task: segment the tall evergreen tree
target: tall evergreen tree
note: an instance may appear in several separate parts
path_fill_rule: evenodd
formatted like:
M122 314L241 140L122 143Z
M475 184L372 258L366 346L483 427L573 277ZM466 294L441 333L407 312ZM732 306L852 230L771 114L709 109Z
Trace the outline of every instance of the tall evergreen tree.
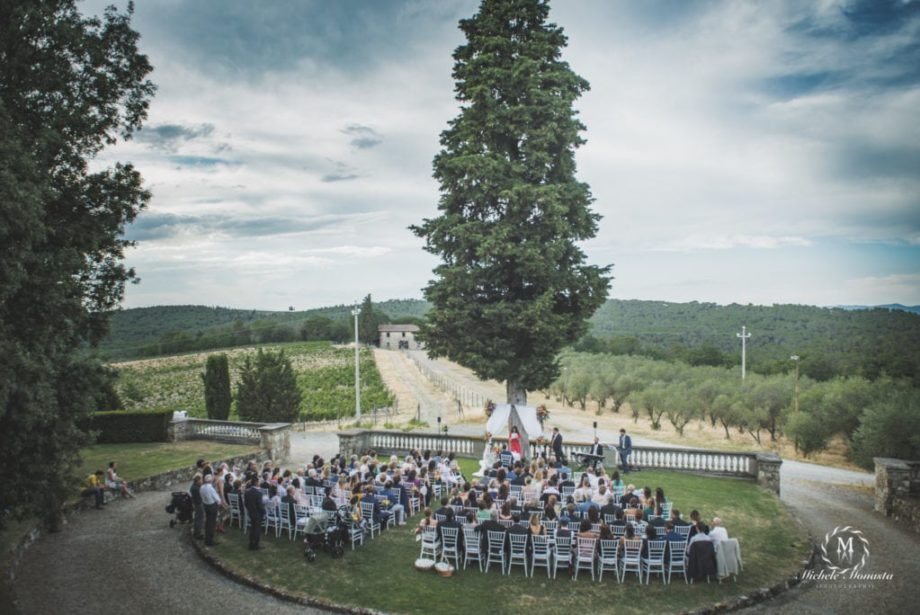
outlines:
M5 470L0 486L0 519L38 515L54 530L60 521L61 502L71 494L76 483L73 469L80 447L88 440L77 425L92 410L108 375L82 348L95 345L106 332L107 314L120 303L126 282L135 276L122 262L127 241L121 238L125 224L133 220L149 199L138 172L127 164L90 172L87 163L105 147L141 128L154 87L146 78L152 66L137 50L138 35L130 26L131 5L125 15L110 7L101 18L83 18L72 0L0 1L0 464Z
M548 386L557 374L556 352L586 332L586 319L606 300L609 267L589 266L576 242L594 237L599 217L590 210L590 188L575 178L575 149L584 142L572 103L590 86L560 58L566 39L561 28L547 21L549 9L547 0L483 0L476 15L459 23L468 41L453 52L455 89L462 110L441 135L442 149L434 160L434 175L440 184L439 215L412 230L426 241L426 250L442 258L424 296L433 304L423 333L430 355L447 357L474 370L481 377L506 381L509 403L526 403L526 391Z
M241 370L237 396L238 412L241 420L248 421L279 422L290 422L298 419L301 396L291 364L282 351L276 353L259 349L254 361L247 355Z
M205 373L202 374L205 397L205 403L208 419L227 420L232 402L230 377L229 372L229 362L226 354L212 354L207 357Z
M379 343L378 325L389 322L389 317L384 313L376 309L375 310L370 293L363 300L360 310L358 327L359 331L359 339L361 343L368 344L375 344Z

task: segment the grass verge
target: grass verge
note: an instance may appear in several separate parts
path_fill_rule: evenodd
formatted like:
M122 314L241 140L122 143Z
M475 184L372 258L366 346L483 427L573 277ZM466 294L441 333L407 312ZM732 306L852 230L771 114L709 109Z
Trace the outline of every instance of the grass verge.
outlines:
M676 612L711 604L770 585L795 573L809 550L807 536L773 494L747 481L651 471L631 475L632 482L653 487L661 485L680 510L699 509L706 519L721 515L730 533L741 541L745 570L736 582L687 585L679 581L665 587L654 576L650 585L639 586L634 576L620 586L609 573L601 584L590 581L590 575L580 575L576 586L563 571L556 580L547 579L544 570L526 579L518 568L508 577L497 573L481 574L476 567L460 572L444 580L433 573L419 573L412 568L419 551L412 529L396 528L335 560L322 552L314 563L305 562L301 541L289 541L286 535L263 538L264 550L248 552L246 536L236 528L223 536L221 543L210 551L230 569L290 593L394 613L467 613L472 602L488 596L490 613L519 613L529 608L538 608L542 614L581 612L620 613Z
M81 452L83 463L83 474L88 474L98 469L105 469L110 461L116 461L118 465L118 473L121 478L130 481L145 478L169 471L194 465L198 459L217 460L258 452L258 448L253 446L195 440L167 443L101 444L85 448Z

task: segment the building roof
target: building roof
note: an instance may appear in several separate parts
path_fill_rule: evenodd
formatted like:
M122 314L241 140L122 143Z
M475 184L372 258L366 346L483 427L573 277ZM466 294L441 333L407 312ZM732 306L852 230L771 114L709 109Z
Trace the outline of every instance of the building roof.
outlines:
M410 332L415 333L419 331L419 326L412 324L384 324L378 326L378 332Z

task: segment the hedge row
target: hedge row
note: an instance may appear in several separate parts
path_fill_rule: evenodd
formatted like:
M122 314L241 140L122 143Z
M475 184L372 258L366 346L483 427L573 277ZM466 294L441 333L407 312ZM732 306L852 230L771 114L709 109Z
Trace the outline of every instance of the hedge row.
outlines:
M162 442L167 441L168 426L173 416L172 410L161 410L159 411L117 411L97 412L92 415L86 426L88 430L98 432L96 443Z

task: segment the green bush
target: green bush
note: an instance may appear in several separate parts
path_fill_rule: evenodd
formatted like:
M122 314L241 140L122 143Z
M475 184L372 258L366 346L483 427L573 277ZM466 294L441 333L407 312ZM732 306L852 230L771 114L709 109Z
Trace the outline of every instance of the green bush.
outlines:
M301 396L290 360L286 358L283 351L278 352L264 351L260 347L254 361L247 355L240 371L240 379L238 384L237 409L240 419L246 421L291 422L297 420Z
M866 410L861 418L861 424L854 434L852 450L854 461L869 470L874 466L873 457L889 457L910 460L920 458L920 392L905 387L874 403Z
M96 443L164 442L167 440L168 426L172 418L172 411L162 410L160 411L111 411L94 413L89 419L86 429L98 433Z

